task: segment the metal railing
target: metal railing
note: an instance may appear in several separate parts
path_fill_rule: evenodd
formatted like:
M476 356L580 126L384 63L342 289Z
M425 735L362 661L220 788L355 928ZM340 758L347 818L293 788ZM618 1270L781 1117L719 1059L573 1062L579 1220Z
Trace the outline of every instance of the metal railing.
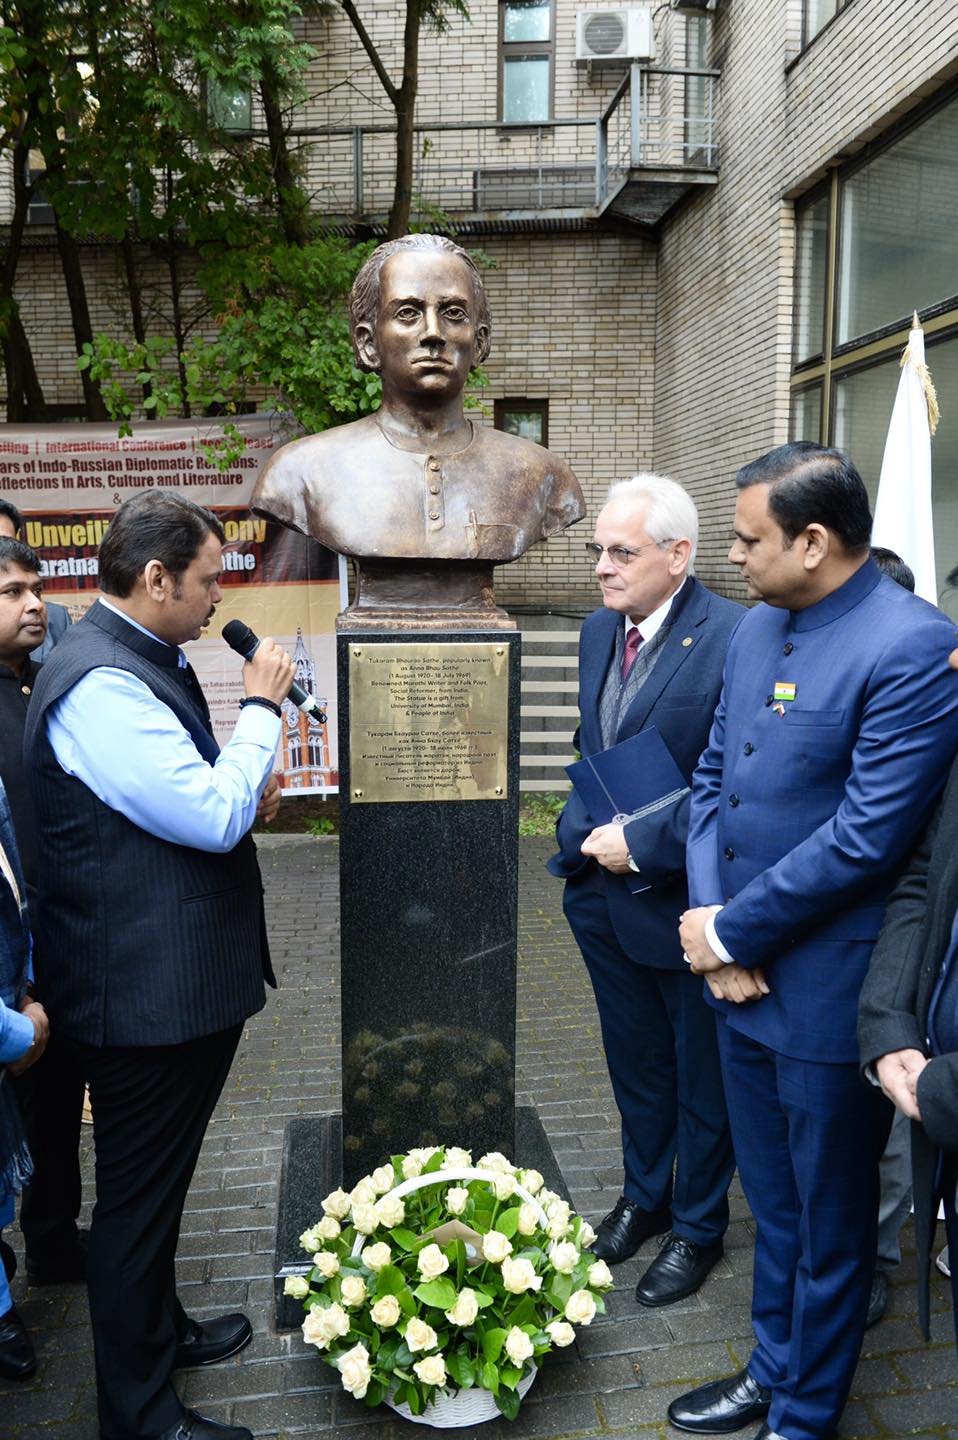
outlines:
M635 170L706 171L717 168L716 103L718 70L653 67L634 64L602 114L596 118L556 119L540 126L499 122L439 122L416 125L417 146L413 184L417 216L444 215L489 218L529 215L596 216L604 210ZM328 215L368 219L388 212L394 184L395 126L375 124L347 127L299 127L291 132L314 205Z

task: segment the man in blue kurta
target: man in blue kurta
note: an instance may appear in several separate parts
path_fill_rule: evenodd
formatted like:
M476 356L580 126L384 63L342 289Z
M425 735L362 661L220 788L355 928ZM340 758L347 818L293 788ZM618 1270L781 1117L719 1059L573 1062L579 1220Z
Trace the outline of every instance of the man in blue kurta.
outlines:
M852 462L841 452L804 442L776 448L739 472L732 562L740 567L758 604L739 626L729 650L723 694L694 783L687 857L691 908L682 919L681 939L692 969L704 975L716 1011L725 1088L740 1176L757 1225L752 1317L757 1342L745 1371L682 1396L668 1408L672 1424L695 1433L724 1433L761 1418L756 1440L825 1440L835 1434L860 1350L875 1259L879 1159L892 1115L886 1100L857 1074L857 999L894 879L938 798L958 741L958 677L947 664L956 628L942 613L881 576L868 553L871 520L865 488Z

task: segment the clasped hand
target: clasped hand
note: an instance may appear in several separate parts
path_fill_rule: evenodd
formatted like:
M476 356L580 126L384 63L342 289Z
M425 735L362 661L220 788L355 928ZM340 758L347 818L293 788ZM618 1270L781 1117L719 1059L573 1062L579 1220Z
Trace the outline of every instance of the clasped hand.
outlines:
M581 844L581 853L594 859L611 873L622 874L629 872L628 857L629 853L622 824L610 823L594 828Z
M694 973L703 975L714 997L734 1003L742 1003L759 999L770 993L762 969L743 967L733 963L724 963L707 942L706 927L709 920L722 908L718 905L690 908L680 918L679 936L684 952Z

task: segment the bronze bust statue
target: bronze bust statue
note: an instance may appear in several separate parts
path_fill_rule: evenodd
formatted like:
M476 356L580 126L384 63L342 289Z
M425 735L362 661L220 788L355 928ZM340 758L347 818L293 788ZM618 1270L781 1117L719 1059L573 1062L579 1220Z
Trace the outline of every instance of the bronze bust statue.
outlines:
M519 558L532 544L574 523L584 515L583 495L571 470L560 458L532 442L475 424L464 413L462 396L471 369L489 354L492 327L480 275L466 251L442 237L418 233L379 246L360 270L350 295L350 330L358 365L382 375L383 401L377 414L287 443L271 459L258 480L250 505L254 512L310 536L357 562L358 588L354 603L339 617L338 628L500 628L511 624L493 600L492 567Z

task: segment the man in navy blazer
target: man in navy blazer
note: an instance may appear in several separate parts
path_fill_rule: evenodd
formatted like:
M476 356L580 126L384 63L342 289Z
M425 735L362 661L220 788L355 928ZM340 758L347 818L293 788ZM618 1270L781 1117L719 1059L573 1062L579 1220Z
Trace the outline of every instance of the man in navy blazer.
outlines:
M668 1407L672 1424L693 1432L722 1433L767 1416L755 1440L821 1440L833 1436L849 1391L861 1344L876 1253L879 1161L892 1117L887 1100L857 1074L857 1001L894 878L936 803L958 742L958 677L947 664L956 628L941 612L881 575L868 552L871 522L867 494L853 463L842 452L803 442L774 449L739 472L732 562L744 572L751 598L767 602L748 612L729 647L723 695L693 785L688 851L691 909L682 920L681 937L693 970L705 974L718 1015L719 1047L739 1174L757 1225L752 1316L757 1342L745 1370L680 1397Z
M663 805L620 824L597 825L579 794L573 790L556 827L560 852L549 861L550 872L566 879L564 909L593 982L610 1076L621 1119L625 1178L623 1196L599 1226L595 1252L610 1263L625 1260L652 1234L669 1235L637 1288L639 1303L661 1306L695 1291L722 1254L728 1215L727 1192L733 1165L712 1016L702 997L702 986L684 966L676 926L687 901L684 858L690 793L688 785ZM654 725L688 782L706 738L719 693L728 638L743 614L742 608L711 593L689 574L699 530L695 506L683 488L663 476L641 475L613 487L597 522L592 550L604 605L584 622L580 640L580 724L576 744L586 758Z

